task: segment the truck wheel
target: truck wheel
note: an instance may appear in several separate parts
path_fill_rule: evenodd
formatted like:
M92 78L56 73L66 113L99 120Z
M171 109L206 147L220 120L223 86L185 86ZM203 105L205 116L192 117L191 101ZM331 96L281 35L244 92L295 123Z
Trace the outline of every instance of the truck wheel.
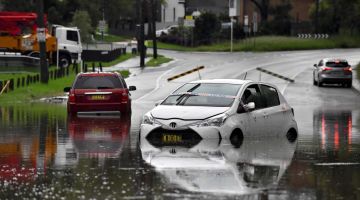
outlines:
M69 67L71 63L71 59L68 55L60 54L59 57L59 66L63 68Z

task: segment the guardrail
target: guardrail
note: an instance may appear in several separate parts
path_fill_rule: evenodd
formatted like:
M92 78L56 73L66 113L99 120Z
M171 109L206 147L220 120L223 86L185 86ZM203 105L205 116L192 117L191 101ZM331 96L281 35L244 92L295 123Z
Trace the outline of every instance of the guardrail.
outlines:
M173 80L184 76L192 73L197 71L201 71L199 70L206 68L203 66L199 66L201 67L197 67L193 69L182 73L171 77L166 80L171 81ZM201 77L199 73L199 77L201 80Z
M273 72L266 70L262 68L258 67L259 68L255 68L259 71L265 73L278 78L288 81L292 83L296 82L295 81L295 80L289 78Z

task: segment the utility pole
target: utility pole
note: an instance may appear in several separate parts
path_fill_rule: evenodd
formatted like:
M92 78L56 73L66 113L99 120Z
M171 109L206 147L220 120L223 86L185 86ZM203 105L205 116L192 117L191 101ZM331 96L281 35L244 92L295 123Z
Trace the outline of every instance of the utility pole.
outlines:
M152 25L152 31L153 47L153 58L156 59L157 59L158 55L157 54L157 44L156 31L156 27L157 11L157 0L151 0L152 10L152 17L151 21Z
M316 6L315 10L316 8L315 13L315 33L318 33L319 29L318 30L319 20L319 6L320 0L316 0Z
M37 13L38 17L37 20L37 24L38 28L37 29L37 39L39 43L40 51L40 75L41 83L46 83L47 85L49 77L48 76L48 65L46 55L46 30L44 22L44 10L43 0L37 0L37 9L38 7Z
M138 24L140 24L138 35L138 44L140 55L140 67L145 67L145 52L144 41L145 37L144 32L144 22L143 15L144 11L143 0L137 0L138 18Z

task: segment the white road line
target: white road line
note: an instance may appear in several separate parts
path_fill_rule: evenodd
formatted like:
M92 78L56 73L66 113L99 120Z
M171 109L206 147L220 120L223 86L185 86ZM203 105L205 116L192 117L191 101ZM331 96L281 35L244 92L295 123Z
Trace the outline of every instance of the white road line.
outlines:
M347 166L360 165L360 163L317 163L314 165L321 166Z
M156 82L156 86L153 90L146 94L135 100L133 101L136 102L137 102L145 98L150 95L154 92L160 88L160 82L163 77L168 74L176 68L171 68L173 69L168 70L162 74L162 75L157 78Z

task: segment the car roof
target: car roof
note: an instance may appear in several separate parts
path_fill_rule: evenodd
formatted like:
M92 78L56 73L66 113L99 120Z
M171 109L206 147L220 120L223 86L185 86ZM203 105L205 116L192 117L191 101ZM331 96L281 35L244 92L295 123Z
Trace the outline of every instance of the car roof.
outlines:
M324 58L323 60L326 62L333 62L337 61L342 62L347 62L347 60L346 59L338 58Z
M79 73L78 76L108 76L119 75L119 73L115 72L82 72L84 73Z
M210 80L200 80L189 82L192 83L214 83L231 84L239 84L241 85L253 82L255 81L248 80L232 79L212 79Z

